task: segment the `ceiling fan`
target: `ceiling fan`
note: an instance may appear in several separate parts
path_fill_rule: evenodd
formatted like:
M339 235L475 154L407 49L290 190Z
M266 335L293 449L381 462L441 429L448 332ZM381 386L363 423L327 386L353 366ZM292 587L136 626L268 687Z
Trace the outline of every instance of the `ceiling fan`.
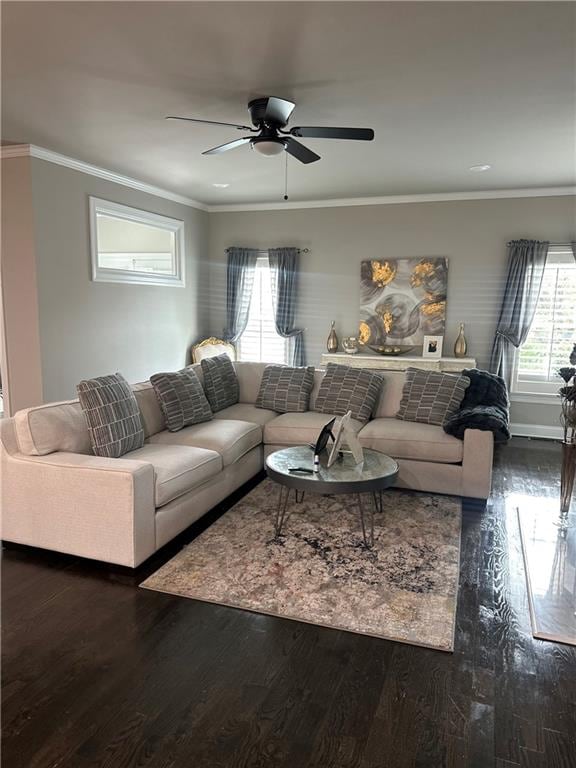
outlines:
M292 137L337 139L371 141L374 137L373 129L337 127L296 127L285 130L295 104L289 101L275 97L265 97L252 100L247 104L253 126L248 126L201 119L175 116L166 116L167 120L179 120L232 127L244 131L249 131L258 135L245 137L218 146L201 153L205 155L219 154L249 144L252 149L265 156L275 156L285 151L301 162L307 164L317 161L321 157Z

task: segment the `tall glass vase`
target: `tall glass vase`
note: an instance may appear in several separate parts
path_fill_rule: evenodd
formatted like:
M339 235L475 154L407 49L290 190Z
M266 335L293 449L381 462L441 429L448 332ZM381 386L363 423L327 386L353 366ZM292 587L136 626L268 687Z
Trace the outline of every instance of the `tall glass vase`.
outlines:
M569 512L570 508L573 489L576 472L576 442L562 441L562 448L561 483L561 501L560 510L561 516L567 516Z

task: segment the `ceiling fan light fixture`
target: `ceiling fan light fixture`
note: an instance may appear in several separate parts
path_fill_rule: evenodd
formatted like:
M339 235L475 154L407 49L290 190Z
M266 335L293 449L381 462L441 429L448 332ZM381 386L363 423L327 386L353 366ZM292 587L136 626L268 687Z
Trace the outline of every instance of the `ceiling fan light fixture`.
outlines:
M265 138L261 139L252 139L251 143L251 147L253 150L266 157L273 157L282 154L285 148L284 141L281 139L274 139Z
M281 156L284 152L304 164L309 164L321 160L320 156L298 141L294 137L302 138L370 141L374 140L374 130L366 128L323 126L298 126L287 130L288 122L295 106L293 102L277 97L263 97L250 100L248 107L253 127L189 117L169 116L165 119L229 127L258 135L248 136L227 142L203 151L202 155L218 155L248 145L259 154L265 157Z

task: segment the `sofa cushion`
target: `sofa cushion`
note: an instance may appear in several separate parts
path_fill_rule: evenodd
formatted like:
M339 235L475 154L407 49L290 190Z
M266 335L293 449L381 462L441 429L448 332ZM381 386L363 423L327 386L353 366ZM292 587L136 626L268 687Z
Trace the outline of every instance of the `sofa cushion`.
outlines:
M239 384L239 403L254 404L257 398L264 370L268 364L262 363L243 361L235 361L234 366ZM309 408L314 411L316 399L325 371L322 369L316 369L314 373L314 382L310 397Z
M310 395L310 399L309 410L315 410L315 406L317 397L320 390L321 384L325 374L325 370L321 369L316 369L314 373L314 382L312 390Z
M144 430L145 438L151 437L150 436L165 429L165 420L153 387L149 381L139 383L131 386L139 407L141 420Z
M412 368L408 368L399 410L396 417L406 421L440 425L458 410L471 380L464 376Z
M280 415L264 425L264 443L270 445L305 445L311 443L315 443L323 426L329 422L335 416L316 412L310 411L303 413L289 413ZM362 422L351 420L350 424L357 432L362 426Z
M385 417L394 417L399 410L405 378L405 371L394 371L382 370L380 373L383 380L380 394L378 402L373 414L374 418Z
M204 389L213 413L239 402L239 384L233 364L227 354L222 354L214 357L202 359L201 364L204 380Z
M85 417L79 402L75 400L38 406L18 411L14 417L14 424L19 450L23 453L29 455L45 455L57 451L63 451L84 454L91 454L92 450L88 428Z
M157 373L151 376L150 381L153 386L166 422L166 426L169 431L177 431L187 426L204 422L212 419L213 414L201 384L194 372L189 368L176 372Z
M376 450L398 459L409 459L426 461L438 463L458 463L462 461L463 455L463 442L445 433L441 426L412 422L403 421L393 418L376 418L364 426L360 431L358 436L362 446Z
M218 452L222 458L223 466L229 466L262 442L262 428L258 425L243 421L219 419L188 427L173 433L164 431L150 438L150 444L163 444L201 447L207 449Z
M95 455L111 458L118 458L130 451L140 448L144 443L144 433L140 417L139 407L131 387L120 373L117 373L79 382L77 386L80 404L85 415L93 451Z
M224 420L236 420L248 422L262 426L278 415L275 411L259 408L254 405L246 403L237 403L213 415L214 420L226 419Z
M355 368L348 366L328 363L315 403L315 410L319 412L343 415L350 410L354 419L365 421L369 419L377 403L382 385L382 379L379 374L367 369Z
M258 395L263 373L267 364L263 363L243 361L235 361L234 366L239 386L239 403L254 404Z
M222 470L222 458L217 452L201 448L178 445L146 443L143 447L126 454L125 458L146 462L153 466L155 479L155 507L160 507L190 491L218 473ZM173 436L175 433L164 433Z
M314 367L293 367L278 365L267 365L263 373L260 388L255 405L259 408L263 408L281 413L292 412L306 412L309 407L310 394L314 384Z

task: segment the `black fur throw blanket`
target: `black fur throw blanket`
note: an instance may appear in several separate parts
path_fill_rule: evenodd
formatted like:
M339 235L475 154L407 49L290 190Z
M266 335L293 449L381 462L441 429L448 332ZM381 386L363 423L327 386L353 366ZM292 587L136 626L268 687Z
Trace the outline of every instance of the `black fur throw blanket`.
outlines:
M495 443L507 442L510 438L509 423L509 402L506 384L502 377L482 370L474 369L462 370L462 374L471 380L459 410L443 424L444 431L460 439L464 438L464 431L468 428L493 432Z

